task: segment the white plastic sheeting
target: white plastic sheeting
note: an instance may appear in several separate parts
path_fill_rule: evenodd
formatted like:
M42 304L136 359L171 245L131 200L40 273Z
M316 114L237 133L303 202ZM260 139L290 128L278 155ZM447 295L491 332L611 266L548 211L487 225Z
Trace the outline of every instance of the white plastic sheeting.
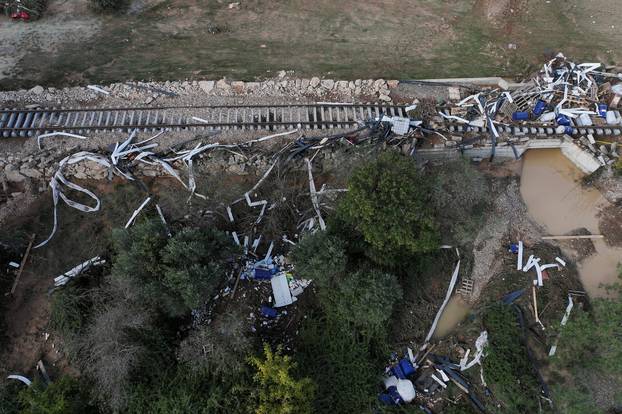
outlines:
M432 325L425 339L424 343L429 342L436 329L436 327L445 308L451 297L457 281L460 265L460 260L458 260L451 278L449 287L447 291L445 299L443 303L439 309L435 317Z
M470 350L468 350L463 357L460 362L460 370L464 371L470 368L476 364L481 364L481 358L483 355L485 346L488 344L488 336L487 331L482 331L476 340L475 344L476 350L475 356L469 363L468 360Z
M296 300L295 297L292 297L287 279L287 277L283 272L272 277L271 282L274 297L275 301L274 306L278 308L292 304Z
M93 266L97 266L105 263L106 261L102 259L98 255L76 266L58 277L54 278L54 284L56 287L65 285L71 279Z
M560 326L562 327L566 325L568 321L571 311L574 305L571 295L568 295L568 304L562 319ZM555 355L557 347L557 343L558 341L556 340L554 346L553 344L549 352L548 356L551 357Z

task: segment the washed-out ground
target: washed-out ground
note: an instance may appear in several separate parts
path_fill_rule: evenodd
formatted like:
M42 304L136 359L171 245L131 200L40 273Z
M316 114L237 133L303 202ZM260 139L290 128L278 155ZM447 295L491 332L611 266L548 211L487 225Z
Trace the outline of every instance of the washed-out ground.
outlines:
M286 1L244 0L231 7L229 1L163 0L133 0L125 13L107 16L95 14L88 6L88 0L51 0L43 19L26 23L0 16L0 89L28 88L38 84L59 86L132 80L223 78L247 80L269 76L280 69L293 70L299 76L323 76L347 79L380 77L402 79L521 74L542 60L544 55L560 50L579 59L597 59L607 62L620 61L622 33L619 29L622 3L614 0L570 1L508 0L500 1L478 0L428 0L318 1L290 0Z

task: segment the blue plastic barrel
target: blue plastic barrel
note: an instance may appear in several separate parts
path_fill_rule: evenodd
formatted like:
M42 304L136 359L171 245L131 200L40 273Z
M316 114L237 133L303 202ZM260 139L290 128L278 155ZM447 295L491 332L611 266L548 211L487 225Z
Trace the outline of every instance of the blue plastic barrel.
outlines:
M546 108L547 103L543 100L539 99L536 103L536 104L532 112L537 117L538 117L543 113Z
M598 113L601 118L606 118L607 111L608 109L608 105L603 103L599 103L598 106Z
M570 126L570 119L565 115L561 114L556 117L556 122L558 125L569 126Z
M525 121L529 119L529 113L527 112L514 112L512 115L512 119L515 121Z

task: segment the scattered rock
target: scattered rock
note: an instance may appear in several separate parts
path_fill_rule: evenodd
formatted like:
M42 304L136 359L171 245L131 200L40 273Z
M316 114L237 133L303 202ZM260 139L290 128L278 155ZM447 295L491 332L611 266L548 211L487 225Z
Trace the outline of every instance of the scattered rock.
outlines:
M335 81L331 79L325 79L321 81L321 86L326 89L328 90L332 90L335 84Z
M285 78L287 74L285 70L280 70L282 71L278 71L277 77L281 79Z
M231 83L231 86L236 93L241 93L244 91L245 87L245 83L242 81L235 81Z
M7 164L4 169L5 177L6 175L6 180L9 182L23 182L26 178L25 176L21 175L19 171L15 166L11 164Z
M316 88L320 85L321 81L319 77L312 77L310 81L310 85L312 88Z
M399 84L399 80L388 80L386 83L388 87L388 88L392 89L396 88Z
M214 81L199 81L198 84L200 89L204 91L205 93L209 93L214 89L215 83Z
M379 100L386 102L391 102L392 100L392 99L389 95L383 94L382 93L379 97Z
M34 87L28 91L33 94L38 95L42 94L44 92L44 88L42 86L38 85Z
M33 168L21 168L19 172L23 176L35 179L39 179L43 176L40 170Z
M216 82L216 88L219 89L226 91L228 91L232 88L231 87L228 82L224 79L221 79Z

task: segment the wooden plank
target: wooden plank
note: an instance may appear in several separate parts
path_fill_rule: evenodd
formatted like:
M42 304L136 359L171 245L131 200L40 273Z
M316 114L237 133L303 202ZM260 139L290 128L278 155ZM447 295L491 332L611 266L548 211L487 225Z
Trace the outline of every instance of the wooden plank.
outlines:
M29 244L23 258L19 269L13 285L10 292L12 296L14 293L22 273L25 266L27 262L33 243L35 239L35 234L32 234L31 238L30 239Z
M602 235L558 235L556 236L544 236L543 235L542 240L560 240L581 239L601 239L605 237Z

